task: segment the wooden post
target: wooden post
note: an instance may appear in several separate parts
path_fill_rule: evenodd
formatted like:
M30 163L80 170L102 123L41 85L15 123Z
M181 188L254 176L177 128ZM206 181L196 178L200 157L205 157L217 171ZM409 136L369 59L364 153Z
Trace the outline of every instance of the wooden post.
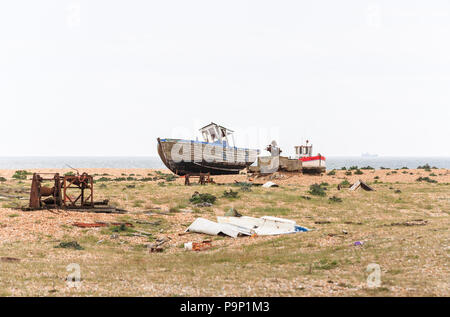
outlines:
M37 209L41 208L40 197L41 199L40 192L40 178L38 174L34 173L33 175L31 188L30 197L29 207L32 209Z

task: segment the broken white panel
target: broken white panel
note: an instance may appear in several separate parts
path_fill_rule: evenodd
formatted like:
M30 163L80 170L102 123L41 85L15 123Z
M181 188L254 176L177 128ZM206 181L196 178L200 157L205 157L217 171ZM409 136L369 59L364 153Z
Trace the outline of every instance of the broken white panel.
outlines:
M257 228L261 226L264 222L264 220L260 218L257 218L245 216L237 217L229 216L222 217L218 216L217 219L218 223L229 224L230 224L248 229L248 230L252 230Z
M303 231L308 231L308 229L302 227L297 225L295 221L291 220L267 216L261 218L257 218L245 216L240 217L217 217L219 223L230 224L237 226L246 228L250 230L258 235L273 235L286 234L298 232Z
M293 225L294 231L295 232L302 232L311 231L308 228L297 225L297 223L293 220L281 218L270 216L264 216L260 218L263 219L273 221L277 223L284 223Z
M275 187L279 187L276 183L270 181L266 182L266 183L261 186L265 188Z
M264 216L260 218L262 219L269 220L273 221L280 222L288 223L296 225L296 222L294 220L281 218L270 216Z
M251 235L250 230L229 224L223 223L218 223L208 220L204 218L197 218L186 230L186 232L191 232L202 233L212 235L216 235L223 234L235 238L240 234L245 235Z
M353 191L357 189L361 184L362 183L358 180L357 182L352 185L349 189L349 190Z

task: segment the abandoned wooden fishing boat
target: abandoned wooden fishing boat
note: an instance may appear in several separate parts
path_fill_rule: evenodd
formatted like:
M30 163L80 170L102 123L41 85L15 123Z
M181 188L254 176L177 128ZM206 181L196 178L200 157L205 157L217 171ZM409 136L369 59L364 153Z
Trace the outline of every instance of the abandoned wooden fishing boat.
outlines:
M235 146L234 141L233 131L217 124L212 123L200 129L204 141L177 139L162 139L158 138L158 153L161 159L168 169L174 173L181 176L188 174L210 173L210 175L237 174L241 171L254 163L259 153L259 150L244 148L239 148Z

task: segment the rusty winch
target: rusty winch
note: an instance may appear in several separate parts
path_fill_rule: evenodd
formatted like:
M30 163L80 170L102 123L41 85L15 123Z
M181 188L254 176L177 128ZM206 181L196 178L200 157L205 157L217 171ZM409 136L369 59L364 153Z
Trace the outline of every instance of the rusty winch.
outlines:
M87 208L94 207L94 178L86 173L79 175L66 175L62 176L58 173L33 173L30 196L29 209L35 209L56 207L69 208Z

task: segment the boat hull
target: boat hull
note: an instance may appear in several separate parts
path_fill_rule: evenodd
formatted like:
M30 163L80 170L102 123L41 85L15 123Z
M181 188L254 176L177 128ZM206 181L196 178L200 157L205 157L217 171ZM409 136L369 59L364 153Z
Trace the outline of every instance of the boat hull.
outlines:
M304 173L305 173L312 172L310 173L319 172L324 172L326 169L326 164L325 157L320 155L317 156L305 157L299 159L302 161L302 168Z
M211 175L216 175L239 174L240 171L246 168L255 162L259 151L248 149L242 149L229 147L219 144L214 144L189 140L171 139L158 139L158 153L165 166L174 173L181 176L188 174L208 173Z

